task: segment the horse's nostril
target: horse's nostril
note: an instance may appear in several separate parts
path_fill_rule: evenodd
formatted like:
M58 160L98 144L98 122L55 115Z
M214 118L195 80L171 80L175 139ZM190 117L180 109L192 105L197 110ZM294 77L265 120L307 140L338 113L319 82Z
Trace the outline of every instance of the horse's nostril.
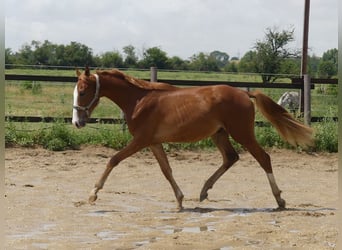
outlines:
M76 121L74 124L77 128L81 128L85 126L86 124L86 122L82 121Z

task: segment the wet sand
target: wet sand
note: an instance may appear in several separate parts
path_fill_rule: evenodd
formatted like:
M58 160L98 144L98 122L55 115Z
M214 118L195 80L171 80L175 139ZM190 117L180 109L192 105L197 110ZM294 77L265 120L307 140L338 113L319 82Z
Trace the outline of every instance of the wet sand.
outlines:
M216 151L173 151L168 154L175 178L185 196L183 204L184 210L179 213L172 189L162 174L156 161L149 151L140 152L122 162L110 175L94 206L87 203L88 194L103 171L106 163L115 151L111 149L100 147L85 147L78 151L51 152L43 149L7 148L5 152L6 177L5 188L8 211L6 223L6 242L5 249L213 249L335 249L337 239L337 154L309 154L286 150L268 150L271 156L276 180L287 203L287 209L283 211L276 211L277 204L274 199L265 174L254 159L247 153L240 154L240 159L216 184L209 192L209 199L199 203L200 191L205 181L221 165L221 155Z

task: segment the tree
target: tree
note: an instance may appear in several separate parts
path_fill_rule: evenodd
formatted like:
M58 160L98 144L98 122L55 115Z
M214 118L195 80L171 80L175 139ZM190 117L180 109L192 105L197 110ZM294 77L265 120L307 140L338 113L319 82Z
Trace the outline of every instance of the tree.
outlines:
M64 65L67 66L78 66L91 65L93 64L93 60L92 49L83 44L76 42L71 42L70 44L65 46L64 49L63 53Z
M162 69L166 69L167 67L167 62L168 58L166 52L162 51L160 48L156 47L152 47L143 52L143 58L141 62L140 62L142 67L147 68L154 66L155 67Z
M282 61L280 67L280 73L283 74L294 75L298 75L300 74L300 70L301 62L300 58L290 57L292 58L288 58Z
M5 51L5 60L6 68L7 68L11 67L7 65L9 64L14 64L15 62L15 57L11 49L10 48L6 48Z
M112 68L120 68L124 66L123 58L122 58L121 54L117 51L114 51L110 52L106 52L100 56L100 61L101 67Z
M125 58L124 62L125 66L129 68L129 67L133 67L137 66L138 61L138 57L136 55L135 51L135 47L131 45L129 45L124 47L123 46L123 50L125 54Z
M216 50L212 52L211 52L209 56L215 59L218 66L218 67L222 68L228 64L229 60L229 55L227 53Z
M215 58L209 55L202 52L201 52L198 54L193 55L190 59L190 67L192 70L201 71L219 71L219 67Z
M280 32L275 28L274 29L268 28L266 31L265 37L263 41L257 41L254 47L256 51L256 58L257 72L262 74L262 79L264 83L273 82L278 78L275 74L279 74L283 72L281 72L283 62L287 59L298 55L298 52L290 50L287 45L294 40L294 29L290 30L284 30Z
M249 51L245 53L245 54L241 59L238 65L238 68L239 72L252 73L258 73L257 56L257 52L255 51Z
M224 67L224 71L228 72L237 73L238 71L238 65L237 61L231 61Z
M312 56L308 56L308 70L309 74L313 77L317 77L318 70L319 64L321 60L322 59L314 54Z
M188 69L188 65L186 61L182 60L181 58L177 56L174 56L170 58L167 61L167 65L168 65L170 69L177 70L184 70Z
M323 55L318 67L318 71L320 76L322 77L326 77L330 78L335 75L337 74L338 64L338 51L335 47L335 49L331 49L323 53Z
M34 64L37 65L57 65L57 66L61 65L62 59L61 57L64 55L57 53L61 50L58 49L59 45L51 43L50 41L46 40L42 43L38 41L33 41L32 40L31 45L33 48Z
M31 65L35 64L35 61L33 52L32 47L28 44L24 44L19 50L19 51L17 54L17 58L16 63L19 64L27 65Z
M319 76L322 77L330 78L338 73L333 62L331 61L321 61L319 65Z

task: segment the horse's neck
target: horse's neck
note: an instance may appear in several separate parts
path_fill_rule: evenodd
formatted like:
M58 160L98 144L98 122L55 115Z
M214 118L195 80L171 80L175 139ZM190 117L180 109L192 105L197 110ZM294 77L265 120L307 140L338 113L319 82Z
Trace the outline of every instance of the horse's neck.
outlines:
M137 102L140 99L147 94L148 91L137 87L125 82L124 80L118 79L110 79L110 78L104 82L103 91L103 95L111 100L120 107L120 108L128 117L132 113Z

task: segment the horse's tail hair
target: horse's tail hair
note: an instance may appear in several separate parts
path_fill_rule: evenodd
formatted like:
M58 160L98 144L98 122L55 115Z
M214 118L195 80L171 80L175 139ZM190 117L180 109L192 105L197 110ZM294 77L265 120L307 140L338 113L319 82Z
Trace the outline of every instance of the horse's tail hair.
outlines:
M259 91L254 91L252 92L248 92L249 97L255 99L255 103L257 108L262 114L276 129L282 138L289 143L294 146L298 146L299 145L305 148L314 145L313 134L313 129L305 125L294 119L295 118L282 107L275 102L269 97Z

